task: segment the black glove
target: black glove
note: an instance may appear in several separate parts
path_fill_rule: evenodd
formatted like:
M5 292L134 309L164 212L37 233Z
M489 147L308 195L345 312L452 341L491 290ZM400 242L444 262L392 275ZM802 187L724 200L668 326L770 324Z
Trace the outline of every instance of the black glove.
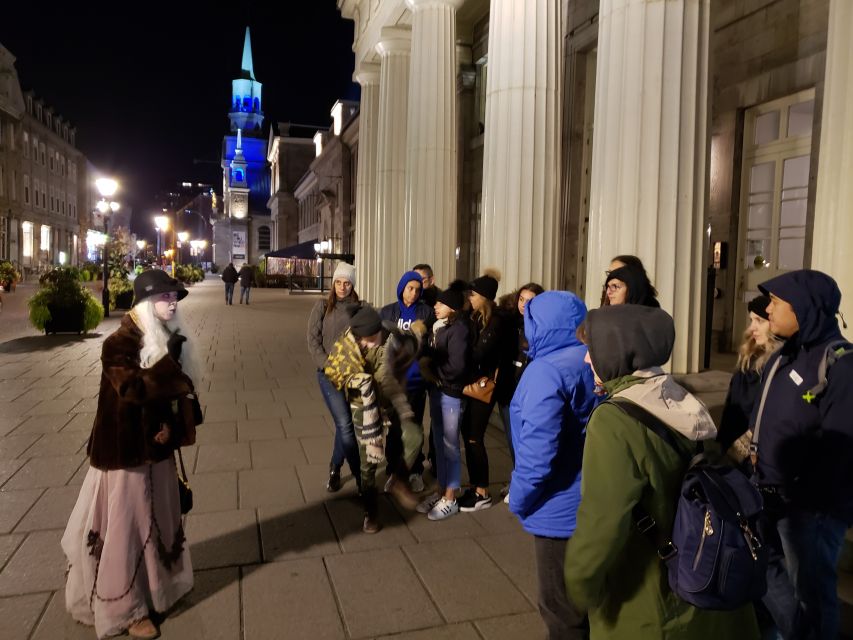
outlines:
M183 344L187 339L186 337L180 334L177 329L175 332L171 334L168 340L167 345L169 355L177 362L180 358Z

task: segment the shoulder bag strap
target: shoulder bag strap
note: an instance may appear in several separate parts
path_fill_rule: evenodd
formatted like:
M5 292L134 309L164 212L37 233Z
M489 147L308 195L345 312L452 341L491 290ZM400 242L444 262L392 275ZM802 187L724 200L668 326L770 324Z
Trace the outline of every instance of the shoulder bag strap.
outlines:
M180 447L176 449L178 457L181 474L181 477L185 484L188 484L188 478L184 463L182 456Z
M763 386L757 416L756 423L753 429L753 434L750 446L750 457L754 466L757 464L758 454L758 445L760 433L760 429L763 418L763 412L771 383L780 365L782 357L781 353L776 359L768 374Z

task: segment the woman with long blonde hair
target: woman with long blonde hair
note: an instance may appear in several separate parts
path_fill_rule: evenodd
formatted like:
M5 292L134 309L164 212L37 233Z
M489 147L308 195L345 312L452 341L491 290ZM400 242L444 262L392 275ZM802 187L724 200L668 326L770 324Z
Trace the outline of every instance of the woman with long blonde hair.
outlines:
M770 302L769 297L761 295L748 302L750 323L744 334L742 343L739 349L736 370L732 378L725 403L717 439L737 462L742 462L748 455L750 437L749 423L753 408L761 387L761 373L770 356L783 344L771 332L766 309Z

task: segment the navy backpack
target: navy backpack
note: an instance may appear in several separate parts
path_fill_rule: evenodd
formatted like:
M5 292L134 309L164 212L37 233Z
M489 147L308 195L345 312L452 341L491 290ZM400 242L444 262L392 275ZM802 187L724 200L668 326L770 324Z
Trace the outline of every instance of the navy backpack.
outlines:
M767 556L755 530L763 505L760 493L744 474L732 465L710 465L702 451L692 459L684 453L671 429L641 406L626 399L608 400L663 439L683 460L686 470L677 499L676 513L671 536L661 531L652 517L638 503L633 513L637 528L655 543L658 555L666 566L670 588L682 599L701 609L726 610L736 609L762 597L766 590Z

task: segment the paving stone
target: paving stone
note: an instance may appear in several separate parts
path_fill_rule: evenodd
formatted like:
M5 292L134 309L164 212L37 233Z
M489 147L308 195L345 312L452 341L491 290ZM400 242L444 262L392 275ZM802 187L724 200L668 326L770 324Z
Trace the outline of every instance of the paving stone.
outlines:
M11 491L0 491L0 533L8 533L12 531L17 524L43 493L43 489L27 489L29 490Z
M27 412L30 415L37 415L62 414L66 416L73 410L76 405L80 404L80 400L76 398L67 398L60 400L49 400L40 402ZM81 409L81 411L86 409Z
M306 460L303 450L298 440L291 440L282 439L269 441L251 441L252 467L256 469L291 467L295 465L304 465Z
M518 615L496 617L485 620L479 620L474 623L484 640L517 640L521 638L546 638L548 633L539 613L525 613Z
M88 440L88 434L83 432L72 432L63 433L49 433L42 436L25 454L29 457L38 457L72 455L78 453L84 447Z
M316 464L320 465L324 464L328 465L334 438L324 434L323 436L305 437L299 438L302 447L309 464L313 465Z
M0 416L0 438L11 432L22 422L26 419L24 416ZM0 403L6 402L0 396Z
M16 458L22 454L40 438L42 434L22 434L12 433L0 439L0 460L10 460Z
M251 410L251 405L271 403L275 401L272 390L268 389L259 389L257 390L245 390L238 393L239 401L247 403L247 404Z
M19 425L15 432L16 435L32 433L38 434L59 432L72 419L70 414L55 413L53 414L31 416L24 422ZM91 430L91 423L89 427Z
M208 569L260 562L260 553L258 539L258 527L254 510L234 510L209 513L191 513L187 516L186 535L190 542L193 566L198 569Z
M8 383L8 381L0 382L0 402L11 402L27 393L27 388L23 387L13 386Z
M491 508L472 513L464 514L475 520L487 531L492 534L503 533L519 533L524 532L517 517L509 511L508 505L503 503L498 487L491 487L491 492L493 500L497 501Z
M57 529L63 529L67 523L79 494L79 486L49 488L44 492L16 527L14 532L24 532L36 530Z
M264 561L285 561L301 558L333 555L341 552L334 529L323 505L308 505L294 509L263 507L258 510Z
M346 638L340 620L335 600L322 559L316 558L269 564L245 569L242 585L243 621L245 638L286 638L290 640L337 640Z
M75 385L61 390L56 399L75 398L79 400L89 400L97 398L99 391L98 387L77 386ZM76 410L79 410L79 406Z
M485 535L489 533L478 521L465 512L442 521L430 521L425 514L414 512L406 512L403 516L410 532L420 542L461 538L468 538Z
M64 589L65 581L65 558L60 545L62 530L42 531L30 533L0 573L0 596L20 595Z
M499 483L504 484L510 481L513 468L512 460L505 449L491 449L488 451L489 463L489 478L491 483Z
M32 458L3 485L2 491L38 488L57 487L65 485L78 469L83 456L77 455L61 456Z
M25 538L25 534L11 534L9 535L0 535L0 571L17 549Z
M33 627L44 609L45 604L50 594L45 593L5 598L0 598L0 636L5 640L27 640Z
M363 638L438 625L444 622L429 598L413 569L400 549L395 548L329 557L325 561L340 604L341 610L348 633L352 638ZM377 603L381 603L383 615L377 615Z
M482 639L470 622L436 627L386 636L376 639L379 640L480 640Z
M59 590L51 595L45 612L34 631L31 640L54 640L58 639L67 640L92 640L95 636L94 629L77 622L67 612L65 608L65 597L64 590Z
M209 404L204 407L205 420L210 419L216 421L233 421L247 419L246 410L246 405L241 403L224 403L222 404Z
M492 617L504 614L525 612L531 610L531 605L481 548L473 540L461 539L449 544L445 541L432 542L405 546L404 549L445 619L450 622ZM453 580L448 580L448 576L453 576Z
M230 444L206 444L198 445L199 452L195 468L195 473L200 473L224 471L234 471L251 468L250 450L248 443L234 443Z
M228 444L237 442L236 435L237 433L235 420L228 422L206 422L197 427L197 444Z
M331 454L332 444L332 438L334 435L334 426L329 426L324 419L323 415L308 416L310 417L283 419L282 421L283 427L287 438L315 437L323 435L330 436L329 443L329 454Z
M60 430L64 433L74 431L80 431L87 434L91 433L95 417L95 412L85 412L83 413L74 413L72 419Z
M228 568L194 572L194 589L182 599L161 626L162 638L170 639L241 640L240 615L240 583L239 568Z
M278 439L283 438L284 434L280 419L274 417L273 419L253 420L239 421L237 424L237 436L239 441L265 440Z
M356 497L327 501L326 506L338 538L345 553L400 546L413 543L415 539L396 510L384 496L380 496L378 501L379 517L382 528L377 534L367 535L362 532L364 509L361 500Z
M538 590L535 552L533 536L525 532L521 532L495 535L479 536L476 540L494 562L524 594L532 605L536 606L538 599Z
M48 388L41 387L43 388L31 388L23 394L17 396L14 401L17 402L33 402L37 403L39 402L53 400L62 393L64 389L62 387Z
M286 405L292 418L307 418L326 414L328 410L325 404L321 400L309 399L305 398L298 402L292 402Z
M97 393L95 396L83 399L73 408L74 412L93 413L97 411L98 400L97 399Z
M17 471L21 468L26 461L22 459L6 460L0 459L0 487Z
M90 467L88 458L84 458L77 470L70 480L68 481L67 486L75 486L79 488L82 485Z
M303 493L306 502L324 502L331 496L325 488L329 477L329 467L328 463L317 465L302 465L296 467ZM343 486L341 490L333 495L337 498L355 496L357 492L357 486L352 476L348 471L348 466L343 466L341 478Z
M234 510L238 509L237 472L219 472L215 473L202 473L189 476L189 482L193 492L193 513L198 513Z
M248 417L253 420L262 420L274 418L289 418L291 414L286 404L272 401L261 403L251 403L247 405Z
M296 508L304 505L303 493L294 469L290 468L260 469L241 471L239 475L239 486L240 508L275 507Z

